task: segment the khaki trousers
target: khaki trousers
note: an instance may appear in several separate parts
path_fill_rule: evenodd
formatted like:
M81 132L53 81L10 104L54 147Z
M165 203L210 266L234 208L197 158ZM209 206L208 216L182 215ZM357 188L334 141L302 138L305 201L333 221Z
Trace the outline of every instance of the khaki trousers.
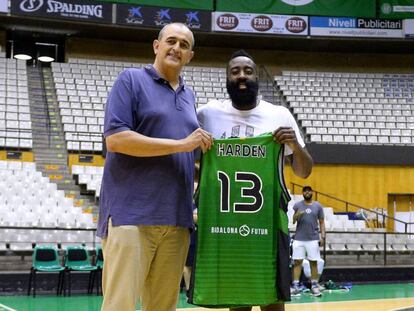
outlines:
M142 311L172 311L176 309L179 292L179 286L189 246L189 228L170 226L119 226L113 227L109 220L108 237L102 240L104 262L102 284L104 297L101 311L135 311L137 299L141 299Z

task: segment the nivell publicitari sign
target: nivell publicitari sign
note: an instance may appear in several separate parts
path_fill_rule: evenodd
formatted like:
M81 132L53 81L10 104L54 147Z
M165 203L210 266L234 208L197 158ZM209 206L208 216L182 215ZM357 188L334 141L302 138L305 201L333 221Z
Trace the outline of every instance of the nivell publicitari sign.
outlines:
M17 15L21 15L37 17L42 17L60 19L66 19L89 22L112 23L112 4L86 0L11 0L11 13Z
M0 0L0 13L8 13L8 0Z
M390 20L374 19L352 18L324 17L310 17L310 35L315 36L349 37L372 37L395 38L403 38L403 24L402 20Z
M223 12L214 12L213 15L212 31L229 32L254 33L283 35L308 35L308 17L304 16L275 15L247 13Z

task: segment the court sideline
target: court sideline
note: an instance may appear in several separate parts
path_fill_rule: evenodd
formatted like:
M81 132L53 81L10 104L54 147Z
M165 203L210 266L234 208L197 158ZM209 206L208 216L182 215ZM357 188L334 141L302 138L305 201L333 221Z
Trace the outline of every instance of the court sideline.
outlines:
M399 283L397 284L382 284L354 285L349 292L337 291L325 291L322 298L315 298L308 293L303 294L299 297L293 297L291 302L286 305L286 311L381 311L403 311L414 310L414 283ZM90 295L81 295L69 297L59 297L53 296L39 295L35 298L24 296L0 296L0 311L42 311L46 310L61 311L99 311L102 300L102 296ZM187 303L185 295L181 293L177 309L181 311L198 311L211 310L224 311L229 309L213 309L197 308ZM258 311L260 308L254 308L253 311ZM139 305L136 310L140 310Z

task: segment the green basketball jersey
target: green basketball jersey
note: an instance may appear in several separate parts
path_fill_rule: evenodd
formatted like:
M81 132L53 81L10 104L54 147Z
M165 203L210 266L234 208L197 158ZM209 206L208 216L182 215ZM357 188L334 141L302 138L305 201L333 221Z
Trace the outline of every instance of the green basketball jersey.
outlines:
M290 300L290 293L288 227L288 219L286 213L287 203L290 199L285 187L283 176L283 146L274 142L271 134L244 139L236 138L215 140L212 148L202 156L198 203L198 235L195 261L189 298L189 302L198 305L212 307L227 307L236 306L267 305L280 300Z

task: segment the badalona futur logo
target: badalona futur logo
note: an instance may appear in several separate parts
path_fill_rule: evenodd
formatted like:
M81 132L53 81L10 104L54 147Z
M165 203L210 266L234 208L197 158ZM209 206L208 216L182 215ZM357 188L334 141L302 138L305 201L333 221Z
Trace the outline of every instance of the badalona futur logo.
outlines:
M245 224L241 226L240 225L239 232L241 236L246 236L250 234L250 228Z
M297 6L306 5L313 2L315 0L280 0L285 3L293 6Z
M44 2L44 0L25 0L20 3L20 9L25 12L34 12L41 8Z

